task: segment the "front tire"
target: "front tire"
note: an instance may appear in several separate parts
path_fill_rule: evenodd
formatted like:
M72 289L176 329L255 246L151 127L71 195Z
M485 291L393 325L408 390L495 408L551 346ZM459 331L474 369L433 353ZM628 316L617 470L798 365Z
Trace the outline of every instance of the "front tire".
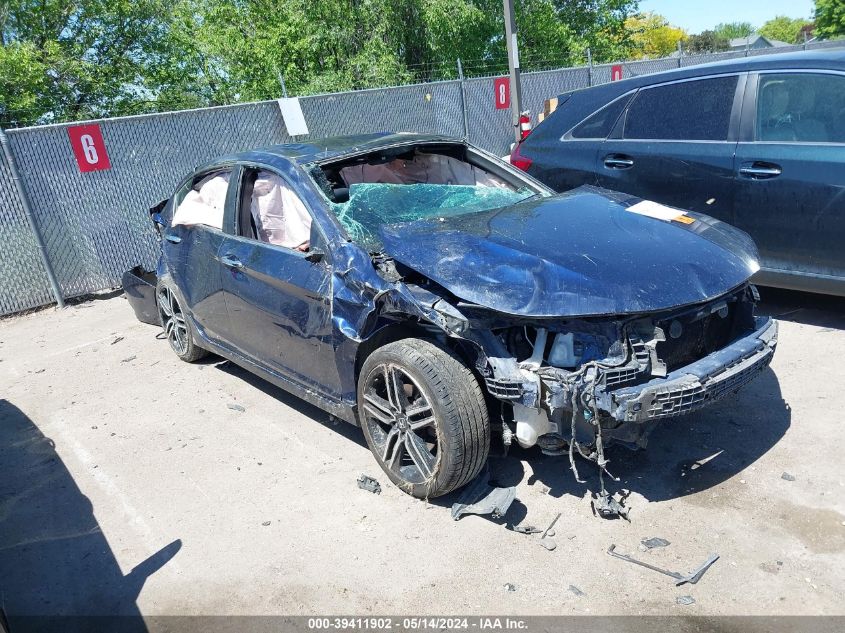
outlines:
M169 282L160 282L157 287L156 296L160 321L171 348L182 361L189 362L194 362L206 356L208 352L196 345L193 327L188 317L184 311L180 300Z
M481 471L488 457L490 441L490 423L484 395L473 373L454 355L429 341L420 339L401 339L375 350L364 362L358 381L358 413L367 443L382 469L399 488L417 498L432 498L446 494L468 483Z

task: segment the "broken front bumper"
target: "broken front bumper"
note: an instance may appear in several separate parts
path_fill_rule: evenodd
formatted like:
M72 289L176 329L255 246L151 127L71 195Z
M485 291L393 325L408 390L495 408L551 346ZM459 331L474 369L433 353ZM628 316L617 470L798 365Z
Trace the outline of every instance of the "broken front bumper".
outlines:
M724 396L731 394L749 382L770 364L777 342L777 323L768 317L756 317L755 331L698 361L672 372L663 378L656 378L643 384L607 392L605 401L609 413L619 422L643 422L682 415L706 406Z

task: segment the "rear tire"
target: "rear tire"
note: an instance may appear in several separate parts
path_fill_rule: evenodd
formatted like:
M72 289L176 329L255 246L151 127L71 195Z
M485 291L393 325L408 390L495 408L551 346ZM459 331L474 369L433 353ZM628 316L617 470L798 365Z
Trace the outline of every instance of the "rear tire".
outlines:
M487 460L490 442L490 423L484 395L473 373L452 353L427 340L410 338L392 342L374 351L364 362L358 381L358 415L367 443L382 469L399 488L416 498L432 498L446 494L466 484L478 475Z
M196 338L193 326L190 319L184 311L182 302L171 283L165 281L159 283L156 290L156 298L160 321L171 348L182 361L189 362L194 362L208 355L207 351L199 347L195 342Z

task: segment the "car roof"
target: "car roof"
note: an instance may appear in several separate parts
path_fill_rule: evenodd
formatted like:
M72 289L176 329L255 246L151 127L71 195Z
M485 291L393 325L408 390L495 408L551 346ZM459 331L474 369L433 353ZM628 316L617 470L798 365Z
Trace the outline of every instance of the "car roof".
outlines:
M585 92L604 91L621 94L635 88L664 82L730 72L744 72L775 69L822 69L845 70L845 42L843 48L821 51L798 51L790 53L781 53L728 59L643 75L584 89Z
M300 165L321 161L340 159L363 151L376 150L400 144L440 142L465 143L462 139L446 136L410 133L379 132L370 134L332 137L312 140L302 143L280 144L224 156L202 166L198 167L196 171L212 168L217 165L241 162L251 162L273 164L281 160Z
M823 51L806 51L735 58L644 75L567 92L560 95L558 108L535 128L524 142L527 149L549 135L559 136L605 105L625 94L643 87L674 81L727 73L780 69L801 70L813 69L828 70L845 70L845 48Z

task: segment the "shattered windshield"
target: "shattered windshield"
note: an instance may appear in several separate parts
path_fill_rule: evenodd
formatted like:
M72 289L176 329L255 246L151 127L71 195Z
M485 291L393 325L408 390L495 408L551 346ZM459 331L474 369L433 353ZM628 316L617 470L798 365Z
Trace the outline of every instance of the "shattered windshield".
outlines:
M352 240L371 252L381 250L379 231L381 226L418 220L465 215L512 205L533 196L537 193L526 187L516 190L499 187L438 184L401 184L361 183L352 185L349 189L349 201L329 204Z

